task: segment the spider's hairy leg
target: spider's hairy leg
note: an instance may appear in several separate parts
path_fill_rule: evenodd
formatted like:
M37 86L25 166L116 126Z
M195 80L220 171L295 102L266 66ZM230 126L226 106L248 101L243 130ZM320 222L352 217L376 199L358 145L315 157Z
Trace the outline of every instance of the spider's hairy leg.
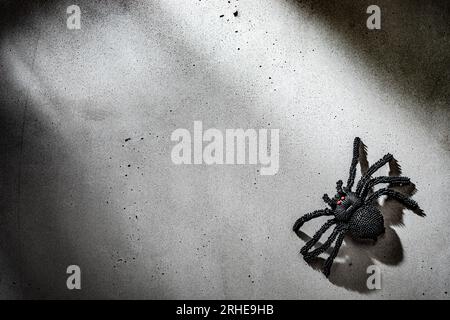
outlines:
M334 247L333 250L330 255L327 259L324 264L323 271L324 275L328 278L330 274L331 269L333 262L336 257L343 242L344 238L346 234L347 228L346 228L342 230L337 239Z
M365 198L369 192L375 185L383 183L389 183L393 185L406 184L412 183L408 177L404 177L392 176L393 177L385 176L382 176L368 180L361 189L361 193L357 195L362 199L366 199Z
M332 209L334 205L334 203L330 198L328 194L324 194L322 198L326 204L328 204Z
M338 193L342 193L343 192L342 185L343 187L343 182L342 180L338 180L336 183L336 189Z
M356 193L359 194L361 193L361 189L362 189L367 180L369 180L372 175L379 169L387 163L391 161L396 161L393 157L393 155L388 153L382 158L372 165L364 176L362 176L357 185Z
M354 180L356 173L356 166L358 162L359 154L359 145L361 141L359 137L355 137L353 145L353 155L351 164L349 172L349 176L347 184L347 187L350 188L353 186Z
M362 141L359 137L354 138L353 149L353 155L351 165L349 171L349 176L346 187L349 191L352 188L356 174L356 167L359 161L361 167L361 171L365 170L366 169L368 165L367 160L367 154L366 147Z
M304 255L318 242L320 238L332 225L336 223L336 219L331 219L326 222L306 244L301 248L300 252L303 256Z
M370 202L375 200L384 195L386 195L391 198L398 200L401 203L407 208L411 210L418 215L423 217L427 215L423 212L423 211L419 206L417 202L413 200L401 193L397 191L391 189L385 188L378 190L367 198L367 202Z
M328 239L321 246L314 250L306 253L304 255L304 260L308 262L309 261L329 249L331 245L339 234L343 229L344 228L342 224L338 224L334 229L332 233Z
M327 208L326 209L318 210L308 213L299 218L295 223L293 227L293 231L296 232L301 228L304 223L315 218L322 216L326 216L331 215L333 214L331 210Z

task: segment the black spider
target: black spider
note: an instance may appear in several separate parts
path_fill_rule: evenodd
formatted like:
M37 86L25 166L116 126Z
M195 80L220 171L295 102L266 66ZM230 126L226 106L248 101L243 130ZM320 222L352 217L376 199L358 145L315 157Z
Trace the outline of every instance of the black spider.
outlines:
M378 237L384 233L384 219L376 204L378 198L385 195L395 199L420 216L426 216L416 202L404 194L389 188L390 186L411 184L410 179L406 177L394 176L383 176L372 178L373 174L384 165L397 166L397 162L391 154L387 154L381 159L368 168L366 147L357 136L354 141L353 156L347 186L343 187L342 179L336 182L337 193L332 200L324 193L323 199L332 209L327 208L306 214L298 219L292 228L296 233L306 221L322 216L333 216L333 218L327 221L303 247L300 252L307 262L329 249L336 239L334 247L323 267L323 273L328 277L334 260L347 233L354 239L372 239L376 241ZM336 226L327 240L319 247L310 251L320 238L332 225ZM357 184L356 191L352 191L358 162L361 168L361 177ZM372 192L374 186L383 183L390 183L388 187Z

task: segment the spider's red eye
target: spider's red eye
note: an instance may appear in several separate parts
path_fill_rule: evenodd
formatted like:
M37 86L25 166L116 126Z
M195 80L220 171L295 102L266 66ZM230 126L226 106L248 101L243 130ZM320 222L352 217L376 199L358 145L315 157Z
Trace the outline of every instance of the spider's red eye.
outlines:
M345 196L343 196L342 195L341 200L345 200Z
M340 200L336 202L338 203L337 204L339 205L343 202Z

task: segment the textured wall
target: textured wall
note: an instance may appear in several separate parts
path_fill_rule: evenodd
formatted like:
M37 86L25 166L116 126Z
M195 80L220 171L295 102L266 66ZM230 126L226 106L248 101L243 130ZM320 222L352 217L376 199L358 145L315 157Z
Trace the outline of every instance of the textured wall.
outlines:
M286 1L282 0L180 1L5 1L1 2L0 47L0 298L291 298L446 298L449 287L450 235L449 195L450 161L449 125L450 7L447 1L375 1L382 8L382 30L367 31L365 9L374 1ZM423 219L390 203L383 204L388 233L375 245L360 245L347 238L329 281L306 264L297 253L304 242L291 231L292 223L302 214L323 207L322 194L333 192L336 179L346 179L354 136L360 136L367 146L371 163L391 151L420 191L414 196L428 216ZM172 131L178 128L192 129L194 120L201 120L206 128L280 128L280 170L276 176L260 176L257 166L175 166L170 159ZM82 268L82 291L66 290L66 266L75 264ZM365 285L367 266L376 263L382 270L382 290L368 291ZM66 29L66 7L74 3L82 8L82 30ZM311 236L322 220L305 225L304 232Z

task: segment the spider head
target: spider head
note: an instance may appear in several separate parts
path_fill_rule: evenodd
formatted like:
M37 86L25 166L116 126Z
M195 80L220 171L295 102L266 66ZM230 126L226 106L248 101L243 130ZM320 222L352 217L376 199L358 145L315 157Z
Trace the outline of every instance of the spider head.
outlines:
M358 198L355 193L351 192L347 190L344 190L339 192L334 196L332 200L334 201L335 205L335 210L337 213L341 212L345 212L350 206L356 202L357 202Z

